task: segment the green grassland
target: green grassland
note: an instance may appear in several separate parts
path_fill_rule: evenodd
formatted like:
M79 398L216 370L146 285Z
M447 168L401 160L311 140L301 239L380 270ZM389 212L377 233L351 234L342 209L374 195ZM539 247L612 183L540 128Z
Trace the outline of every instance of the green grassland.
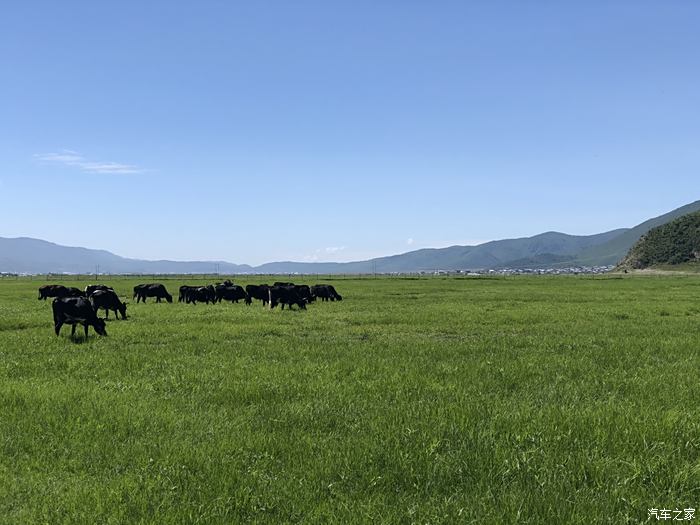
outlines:
M108 322L108 337L71 340L66 326L58 339L53 332L50 302L37 301L38 281L0 279L0 523L475 523L636 523L648 520L648 507L700 508L700 276L629 276L622 277L361 279L332 280L345 301L313 304L305 311L271 311L259 305L129 304L130 320ZM124 296L136 281L106 279ZM172 293L192 279L164 281Z

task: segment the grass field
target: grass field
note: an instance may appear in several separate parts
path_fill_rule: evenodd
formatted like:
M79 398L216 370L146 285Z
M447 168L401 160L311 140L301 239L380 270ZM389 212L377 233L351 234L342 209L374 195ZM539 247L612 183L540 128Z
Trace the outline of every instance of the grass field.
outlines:
M67 326L59 339L53 334L50 302L37 301L38 281L0 280L0 523L455 523L635 523L648 521L648 508L700 508L700 276L581 277L378 279L332 281L346 301L311 305L307 311L270 311L259 305L129 304L130 320L108 322L108 337L71 341ZM132 279L105 280L125 296L135 283ZM190 279L164 281L172 293Z

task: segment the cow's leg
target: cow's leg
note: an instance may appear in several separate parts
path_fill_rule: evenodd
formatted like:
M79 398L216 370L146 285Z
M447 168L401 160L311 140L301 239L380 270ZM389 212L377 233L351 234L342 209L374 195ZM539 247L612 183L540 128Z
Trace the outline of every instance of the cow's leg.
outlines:
M63 324L63 321L59 320L56 320L55 323L55 332L57 336L59 336L61 328Z
M85 338L87 341L88 335L88 325L87 321L83 323L84 328Z
M72 324L71 333L71 338L74 338L76 329L76 324L78 323L74 323Z
M110 318L109 317L109 310L110 312L109 308L105 308L106 314L105 320L106 319ZM114 311L116 312L116 310ZM114 314L116 315L116 313Z

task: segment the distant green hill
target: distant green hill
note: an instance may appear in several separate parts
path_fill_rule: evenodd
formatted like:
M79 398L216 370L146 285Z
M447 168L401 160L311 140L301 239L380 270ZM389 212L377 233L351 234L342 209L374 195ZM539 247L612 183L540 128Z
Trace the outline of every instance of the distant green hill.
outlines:
M598 264L603 265L613 265L619 263L626 255L631 248L642 236L655 227L665 224L677 218L693 212L700 211L700 201L696 201L658 217L646 221L626 231L620 235L606 242L581 251L577 253L574 262L584 265Z
M640 238L620 264L621 268L641 269L663 265L678 265L691 262L700 262L700 212L695 212L683 216L665 224L652 229Z

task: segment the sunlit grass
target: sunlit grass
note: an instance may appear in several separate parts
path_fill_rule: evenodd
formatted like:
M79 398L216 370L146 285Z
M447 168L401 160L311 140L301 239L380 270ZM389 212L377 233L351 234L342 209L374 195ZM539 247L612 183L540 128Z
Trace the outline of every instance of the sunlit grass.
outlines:
M700 277L601 278L498 278L494 279L376 279L332 281L346 301L314 304L306 311L270 311L259 305L129 304L129 321L108 321L108 337L71 340L67 328L59 338L53 335L50 303L36 300L37 281L0 281L0 523L75 523L398 522L402 523L507 522L532 523L645 521L648 507L696 507L700 498L700 389L699 380ZM126 296L135 280L106 280ZM174 295L184 280L164 281Z

